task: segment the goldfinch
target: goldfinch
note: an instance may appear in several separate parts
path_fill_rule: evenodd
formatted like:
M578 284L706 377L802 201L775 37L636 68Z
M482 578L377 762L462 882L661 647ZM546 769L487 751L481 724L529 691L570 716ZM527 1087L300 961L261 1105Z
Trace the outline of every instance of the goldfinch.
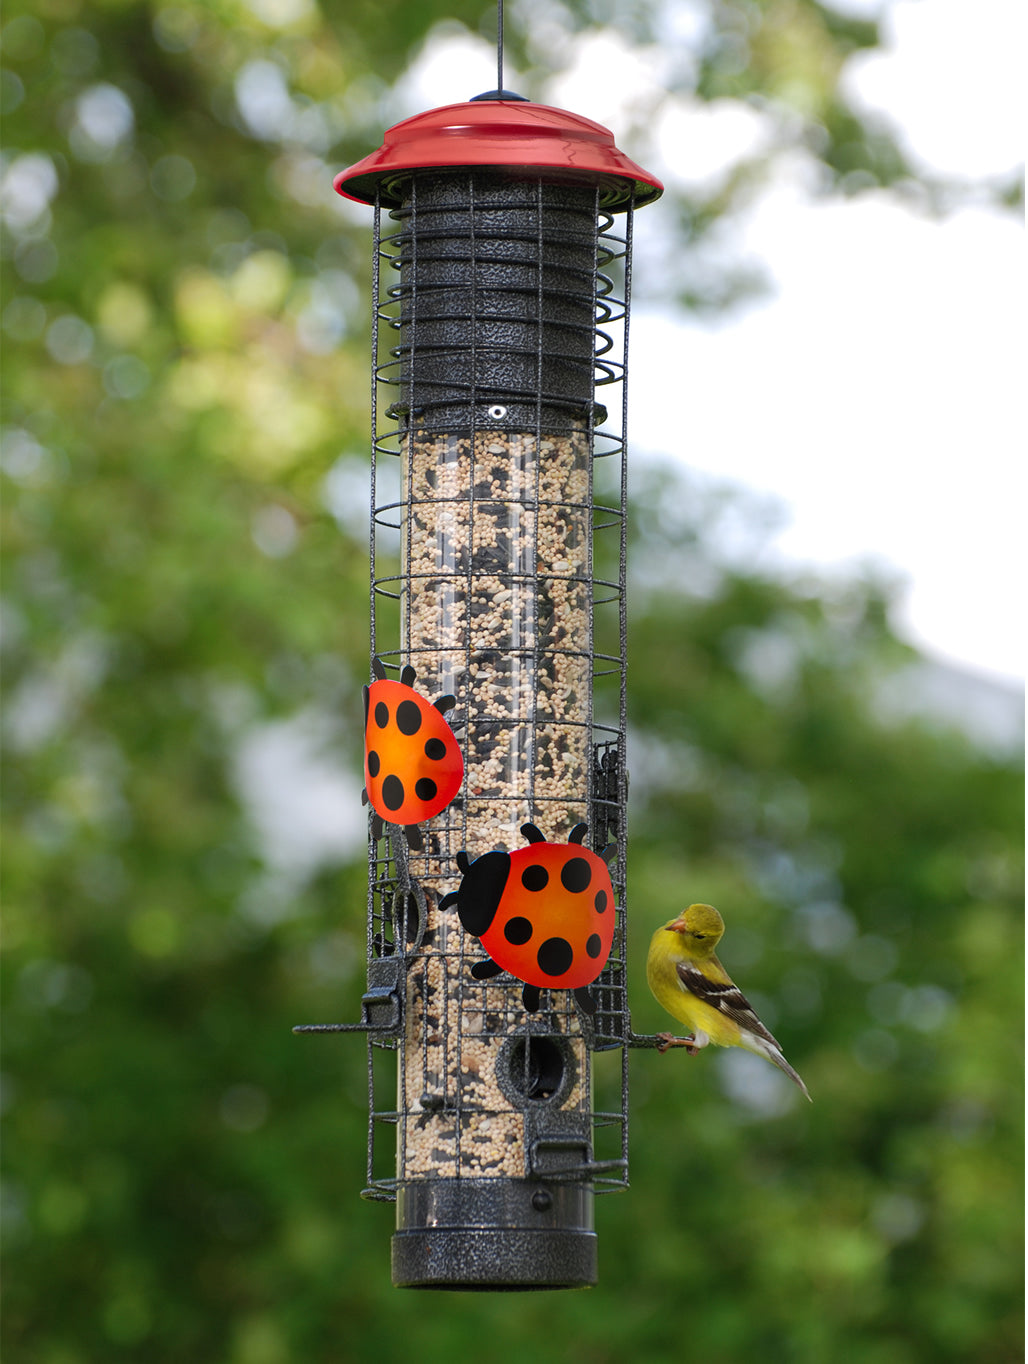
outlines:
M678 1039L669 1033L657 1034L661 1053L673 1046L685 1046L691 1055L709 1044L741 1047L771 1061L797 1084L809 1101L810 1096L801 1077L784 1058L781 1048L721 965L715 950L725 930L721 914L708 904L693 904L676 918L659 928L652 937L647 960L647 980L654 997L668 1012L693 1030L690 1040Z

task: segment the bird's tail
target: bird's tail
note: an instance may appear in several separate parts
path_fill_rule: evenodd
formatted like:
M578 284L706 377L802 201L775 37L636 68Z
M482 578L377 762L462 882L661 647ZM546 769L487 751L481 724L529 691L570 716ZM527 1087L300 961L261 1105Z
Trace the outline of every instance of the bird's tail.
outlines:
M772 1058L777 1066L794 1081L808 1101L813 1102L804 1082L796 1070L789 1064L780 1052L777 1056Z
M782 1071L797 1085L809 1102L813 1102L804 1082L798 1073L788 1062L778 1047L762 1038L755 1038L753 1048L769 1060Z

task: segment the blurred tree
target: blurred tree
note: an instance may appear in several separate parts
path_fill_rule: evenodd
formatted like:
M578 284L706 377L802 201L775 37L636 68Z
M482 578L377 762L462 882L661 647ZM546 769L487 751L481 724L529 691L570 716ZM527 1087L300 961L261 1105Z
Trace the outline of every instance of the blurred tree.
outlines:
M293 1039L292 1022L358 1015L365 892L360 838L357 680L366 670L367 218L331 193L331 171L365 153L399 112L390 85L440 21L492 35L493 6L461 0L313 1L8 0L3 20L4 204L4 816L7 1331L8 1357L51 1364L192 1358L241 1364L449 1355L476 1348L546 1360L704 1357L909 1364L1018 1358L1019 972L1019 778L1010 759L977 751L961 736L889 716L880 687L910 656L889 632L887 587L792 582L718 565L716 526L726 508L665 473L639 485L633 522L633 961L675 887L721 904L730 922L724 956L809 1082L817 1102L808 1114L731 1058L634 1057L633 1190L600 1204L602 1286L591 1295L465 1299L396 1293L388 1286L388 1212L361 1202L366 1088L361 1044ZM775 136L718 191L668 203L668 217L694 249L757 189L775 158L800 151L822 168L827 193L909 178L895 147L848 109L837 80L848 52L877 42L876 28L814 3L709 3L667 86L636 114L639 130L667 92L746 101L770 118ZM526 3L511 17L510 55L537 96L585 34L613 21L644 52L661 43L669 7L646 3ZM301 769L281 791L307 841L277 839L253 775L269 752ZM677 285L694 306L718 306L743 286L732 271ZM635 1025L659 1025L642 988Z

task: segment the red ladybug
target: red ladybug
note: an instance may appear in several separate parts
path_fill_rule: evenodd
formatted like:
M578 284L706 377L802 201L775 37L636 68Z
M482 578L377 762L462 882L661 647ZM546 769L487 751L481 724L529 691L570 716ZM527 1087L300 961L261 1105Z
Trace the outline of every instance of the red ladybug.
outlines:
M612 844L597 854L582 845L587 826L581 823L571 831L568 844L547 843L536 825L524 824L521 830L530 845L510 853L491 851L471 862L462 849L456 859L463 876L460 886L441 900L440 910L456 905L461 924L479 939L491 958L472 966L472 977L484 980L506 970L524 983L523 1002L529 1013L538 1010L541 988L570 988L581 1007L591 1014L597 1008L588 987L599 976L610 954L615 926L614 894L607 865L616 850Z
M365 787L361 800L374 810L372 837L381 837L383 821L403 826L409 845L416 850L423 847L418 824L437 815L451 803L463 782L464 764L461 750L443 713L455 705L454 695L443 695L433 705L412 689L417 674L411 665L403 668L400 681L388 680L381 660L376 657L372 664L377 680L363 689L365 714Z

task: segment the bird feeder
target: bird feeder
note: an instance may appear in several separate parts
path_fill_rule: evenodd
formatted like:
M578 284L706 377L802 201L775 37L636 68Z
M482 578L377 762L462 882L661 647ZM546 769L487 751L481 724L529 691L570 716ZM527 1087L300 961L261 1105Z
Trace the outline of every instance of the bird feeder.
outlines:
M309 1028L367 1032L370 1111L366 1197L397 1203L391 1268L396 1286L459 1289L579 1288L597 1282L594 1194L627 1184L627 1051L631 1032L625 990L625 390L633 210L661 195L661 184L618 150L609 131L589 119L500 91L405 119L387 132L381 148L335 178L339 194L374 207L371 543L371 684L367 694L369 827L368 982L360 1023ZM614 1101L594 1108L594 1063L612 1052Z

